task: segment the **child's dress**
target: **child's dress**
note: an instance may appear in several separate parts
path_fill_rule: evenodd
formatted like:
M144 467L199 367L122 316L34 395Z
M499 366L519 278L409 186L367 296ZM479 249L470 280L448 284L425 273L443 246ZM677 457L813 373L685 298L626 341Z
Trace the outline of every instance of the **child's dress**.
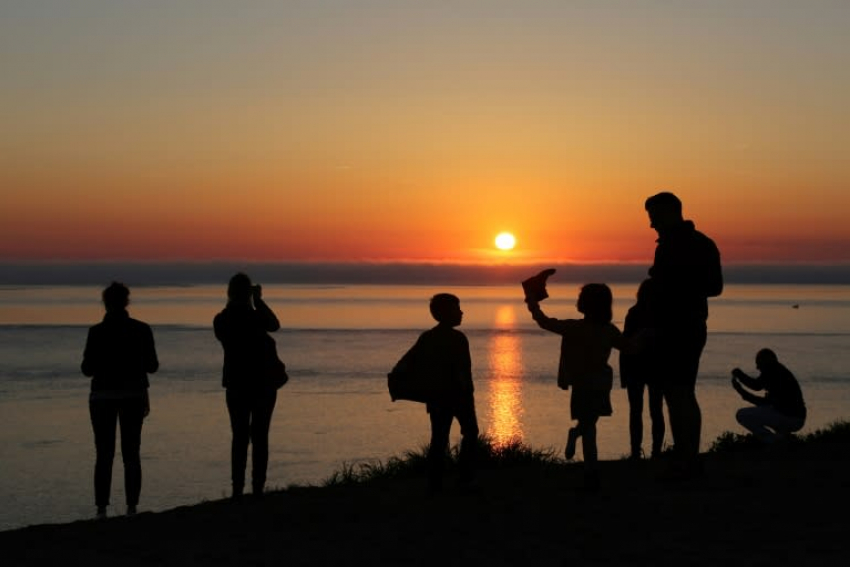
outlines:
M539 308L532 310L532 316L541 328L562 335L561 350L558 374L558 386L563 389L573 388L570 403L571 419L599 416L610 416L612 412L610 395L613 385L613 371L608 362L612 348L620 348L623 340L621 331L613 323L597 323L582 319L569 319L561 320L547 317Z

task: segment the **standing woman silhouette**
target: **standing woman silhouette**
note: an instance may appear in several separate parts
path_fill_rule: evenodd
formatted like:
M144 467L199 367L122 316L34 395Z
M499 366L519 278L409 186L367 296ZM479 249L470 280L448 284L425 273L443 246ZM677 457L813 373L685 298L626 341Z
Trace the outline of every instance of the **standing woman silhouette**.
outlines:
M226 390L226 400L232 431L231 460L232 498L241 498L244 489L248 447L252 443L252 488L254 496L262 495L265 485L268 460L268 439L270 424L277 397L276 388L267 377L269 333L279 329L280 325L276 316L262 299L262 289L260 285L254 285L245 273L237 273L230 280L227 291L228 301L226 306L214 319L214 333L223 346L224 356L222 385Z
M102 322L89 329L81 367L82 373L92 378L89 402L90 416L95 438L96 456L94 479L97 518L106 518L110 497L112 472L116 440L116 424L120 422L122 460L124 465L125 495L128 515L135 514L139 500L142 479L140 448L142 424L150 409L148 393L149 382L147 374L156 372L159 365L151 329L146 323L130 318L127 309L130 291L124 284L114 282L101 293L106 312Z

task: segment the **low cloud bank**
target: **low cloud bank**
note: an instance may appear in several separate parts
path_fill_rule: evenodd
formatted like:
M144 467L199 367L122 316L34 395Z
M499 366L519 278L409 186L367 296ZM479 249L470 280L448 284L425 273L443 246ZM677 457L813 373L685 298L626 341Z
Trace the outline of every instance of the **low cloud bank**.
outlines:
M488 285L514 284L548 266L498 266L423 264L240 263L234 262L187 263L155 263L106 262L98 263L0 263L0 285L11 286L38 285L100 285L115 279L136 286L225 284L233 272L244 271L258 282L287 284ZM850 285L850 265L731 265L724 268L726 282L732 284L821 284ZM648 265L555 264L559 283L574 282L638 283L646 276Z

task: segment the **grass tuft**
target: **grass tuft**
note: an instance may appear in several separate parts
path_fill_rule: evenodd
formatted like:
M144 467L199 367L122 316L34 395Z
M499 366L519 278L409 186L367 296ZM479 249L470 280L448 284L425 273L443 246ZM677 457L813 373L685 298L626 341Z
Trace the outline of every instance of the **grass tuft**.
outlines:
M322 486L336 486L358 484L378 480L406 478L426 475L427 469L427 459L428 445L408 451L399 457L391 457L386 461L351 463L343 463L341 468L322 482ZM531 448L518 439L513 439L499 444L485 436L480 436L476 450L476 464L479 469L497 469L527 464L550 465L560 462L553 450ZM458 445L453 445L446 455L446 469L447 473L458 466L460 449Z
M789 446L804 444L837 443L850 443L850 421L839 420L825 427L804 435L791 435L787 442ZM761 442L752 434L739 434L727 431L720 435L711 445L709 449L709 453L729 453L745 451L751 451L763 446Z
M343 463L341 468L320 484L326 487L360 484L380 480L409 478L426 475L428 446L424 445L415 450L406 451L403 455L391 457L385 461ZM563 466L564 462L553 449L534 449L517 438L498 443L484 435L478 438L476 459L478 468L484 470L496 470L519 466ZM791 445L834 443L850 444L850 421L838 421L822 429L800 436L792 436L787 442ZM708 453L730 453L755 451L763 445L753 436L724 431L710 446ZM446 473L458 467L459 445L450 448L446 456Z

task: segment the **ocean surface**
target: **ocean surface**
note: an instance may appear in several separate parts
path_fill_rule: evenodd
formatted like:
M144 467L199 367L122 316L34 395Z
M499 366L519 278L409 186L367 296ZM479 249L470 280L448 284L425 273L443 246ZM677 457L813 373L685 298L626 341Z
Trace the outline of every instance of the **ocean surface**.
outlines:
M383 460L426 445L430 426L422 404L389 401L385 375L421 332L433 325L427 306L431 294L444 291L458 294L464 314L462 329L471 342L478 417L483 432L498 442L517 438L534 447L562 450L569 421L569 395L555 386L560 337L537 329L527 313L519 287L330 285L267 285L263 294L283 324L276 336L280 356L286 363L292 379L279 393L270 439L269 487L320 483L343 465ZM94 446L87 405L89 382L79 369L88 326L101 320L100 286L1 287L0 299L0 530L41 523L59 523L94 517L93 482ZM158 511L229 495L229 426L220 379L222 352L210 329L213 316L225 305L224 286L133 287L130 314L152 324L161 367L151 378L151 413L145 422L142 441L143 483L140 511ZM850 416L850 285L729 285L722 297L710 300L709 336L697 389L703 413L703 451L724 431L744 432L734 420L735 410L744 404L730 386L730 370L737 365L754 374L754 355L761 347L771 347L799 378L810 413L804 433ZM614 389L614 415L599 422L600 458L619 459L628 452L627 402L624 390ZM542 305L549 315L562 318L579 317L574 307L579 285L550 285L551 298ZM613 285L615 322L620 327L638 285ZM119 451L114 466L111 515L124 513L123 474ZM459 440L455 424L451 442ZM611 361L617 371L616 352Z

